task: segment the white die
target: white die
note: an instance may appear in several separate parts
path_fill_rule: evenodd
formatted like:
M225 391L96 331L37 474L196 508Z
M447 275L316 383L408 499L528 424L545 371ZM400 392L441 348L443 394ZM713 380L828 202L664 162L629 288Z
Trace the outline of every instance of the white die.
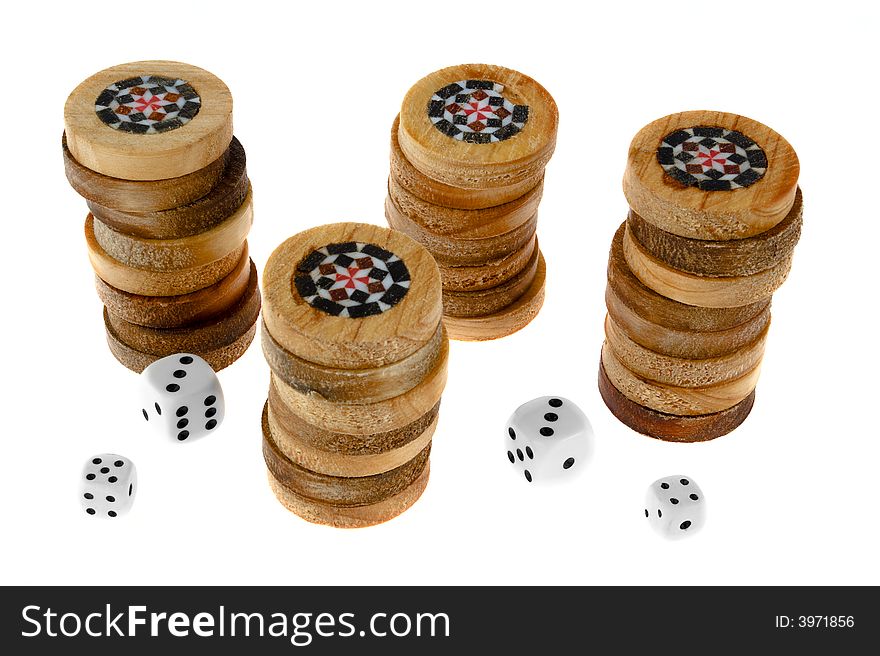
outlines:
M174 441L189 441L214 432L224 419L225 409L223 393L217 377L211 366L196 354L180 353L155 361L141 373L141 414L149 425Z
M592 451L593 432L589 420L576 404L565 398L556 396L546 396L537 398L520 406L508 420L504 438L507 457L513 466L528 482L545 483L561 480L578 473L583 470Z
M80 502L86 513L91 516L114 518L126 514L130 509L135 499L137 484L137 473L133 462L126 458L117 454L105 453L91 457L85 464L81 473L80 494Z
M653 529L667 538L676 539L692 535L701 529L705 521L705 502L702 490L692 478L682 475L675 475L658 479L648 488L645 504L645 515Z

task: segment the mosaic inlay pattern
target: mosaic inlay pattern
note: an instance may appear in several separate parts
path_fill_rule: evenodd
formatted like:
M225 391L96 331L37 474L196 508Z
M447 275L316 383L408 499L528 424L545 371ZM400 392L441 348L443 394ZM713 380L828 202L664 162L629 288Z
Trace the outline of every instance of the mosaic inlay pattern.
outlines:
M393 253L375 245L358 242L329 244L310 253L298 266L294 278L294 286L298 294L308 303L317 309L334 316L357 318L381 314L400 302L408 292L410 285L410 274L403 260Z

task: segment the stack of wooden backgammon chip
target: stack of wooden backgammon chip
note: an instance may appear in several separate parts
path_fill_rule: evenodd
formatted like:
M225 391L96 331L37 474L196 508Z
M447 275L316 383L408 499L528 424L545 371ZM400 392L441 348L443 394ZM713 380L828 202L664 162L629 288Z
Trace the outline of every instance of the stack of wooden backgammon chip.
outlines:
M536 237L537 212L543 189L544 169L555 148L558 118L555 101L541 85L523 74L502 67L485 65L464 65L443 69L418 81L407 94L391 133L391 168L385 214L390 225L419 241L435 258L442 274L445 323L452 339L483 340L505 336L522 328L538 314L544 299L545 265Z
M208 72L186 64L164 61L147 61L111 67L87 79L72 92L65 106L65 132L62 143L66 174L71 185L87 202L90 211L85 224L85 235L99 296L104 304L105 327L111 351L122 364L138 372L157 359L179 352L197 353L218 370L240 358L253 339L261 304L256 269L249 257L246 239L253 220L252 197L242 145L233 137L231 94L223 82Z
M263 350L272 372L269 395L262 417L263 451L272 490L285 507L309 521L340 527L361 527L380 523L401 514L419 498L428 481L430 444L437 424L440 399L446 382L449 346L442 320L441 283L439 269L428 251L405 235L383 227L353 223L340 223L310 229L283 242L271 256L264 270Z
M606 335L599 375L599 389L608 407L622 422L642 433L669 441L703 441L723 435L737 427L751 412L770 320L771 296L787 278L802 225L802 197L797 185L800 165L793 149L780 135L756 121L730 114L703 111L679 113L653 122L638 133L631 144L624 179L624 192L631 208L627 220L614 237L608 267Z

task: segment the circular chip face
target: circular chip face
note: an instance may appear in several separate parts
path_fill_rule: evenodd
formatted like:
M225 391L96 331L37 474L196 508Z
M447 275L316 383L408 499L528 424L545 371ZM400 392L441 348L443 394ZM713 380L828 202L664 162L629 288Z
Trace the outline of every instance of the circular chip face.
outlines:
M513 103L502 95L504 88L502 84L489 80L462 80L448 85L435 92L429 101L427 110L429 119L438 130L449 137L470 143L483 144L507 140L520 132L528 119L529 113L528 105Z
M297 267L293 282L297 293L313 307L333 316L359 318L381 314L400 302L407 293L410 286L410 274L404 261L393 253L370 243L349 242L329 244L311 252Z
M431 254L422 246L404 234L378 226L358 223L337 223L312 228L293 236L277 247L267 261L263 274L264 301L263 316L266 329L279 346L309 363L346 370L378 368L399 362L421 349L434 338L442 319L442 288L439 270Z
M657 151L658 162L668 174L683 184L707 191L727 191L747 187L761 179L765 174L768 163L766 155L759 145L741 132L718 127L699 126L675 131L664 137Z
M155 134L179 128L191 120L198 114L201 104L201 99L195 89L185 80L151 75L143 75L114 82L100 93L95 102L95 111L102 122L112 128L135 134Z
M623 181L623 190L630 208L642 218L656 227L679 237L710 241L723 241L749 238L769 230L785 219L794 204L800 168L797 156L790 144L777 132L753 119L724 112L701 110L677 113L657 119L640 130L630 144Z
M141 61L123 64L102 70L83 81L68 96L64 110L65 139L70 155L79 165L109 178L136 181L170 180L200 171L218 160L230 146L233 134L232 114L233 102L229 89L219 78L205 70L185 63L169 61Z

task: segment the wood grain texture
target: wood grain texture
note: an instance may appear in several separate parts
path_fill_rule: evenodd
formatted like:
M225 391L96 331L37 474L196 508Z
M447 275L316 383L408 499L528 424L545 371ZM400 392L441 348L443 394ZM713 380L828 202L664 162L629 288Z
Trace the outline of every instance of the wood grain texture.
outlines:
M149 211L145 208L133 210L112 209L89 199L87 205L95 218L118 231L136 237L147 239L175 239L199 234L221 223L243 206L250 191L250 184L247 174L245 153L237 139L233 140L227 152L228 162L219 181L207 194L189 203L160 211Z
M605 325L606 341L620 362L624 363L627 368L636 374L648 380L681 387L703 387L735 379L746 374L760 363L764 353L769 325L754 342L732 353L714 358L692 359L672 357L646 349L629 338L610 316L606 316Z
M444 316L444 323L451 339L466 341L483 341L501 338L519 331L531 322L538 314L543 304L545 294L546 272L546 265L542 254L538 250L538 260L537 269L529 289L516 301L509 306L493 314L473 317L460 317Z
M602 349L602 365L611 383L628 398L638 404L668 414L688 416L711 414L725 410L737 404L747 397L756 387L760 372L760 364L742 376L725 382L699 387L680 387L652 381L639 376L630 370L620 361L606 342Z
M428 230L410 218L400 210L391 198L387 196L385 204L385 215L390 227L404 233L424 246L441 266L478 266L508 255L523 248L535 235L538 218L537 213L524 223L509 232L497 236L474 239L462 239L454 236L438 235Z
M323 503L300 496L282 484L269 471L268 476L270 488L278 500L285 508L309 522L340 528L363 528L380 524L393 519L407 510L420 498L428 483L431 464L427 463L419 477L407 488L395 495L373 504L361 506L339 506Z
M540 250L535 249L532 256L526 266L514 277L498 286L487 289L463 292L444 290L443 295L444 316L451 317L474 317L490 315L497 313L513 304L529 290L537 272Z
M220 157L228 147L233 136L232 113L232 97L227 87L219 78L200 68L183 63L168 61L142 61L118 65L96 73L75 88L65 103L64 120L67 143L73 157L84 166L106 176L131 180L156 180L180 177L203 168ZM139 75L152 75L182 79L192 85L202 100L198 114L182 127L158 134L143 135L124 132L110 127L101 121L95 110L96 99L110 84Z
M644 285L632 272L626 262L623 249L623 240L626 223L620 226L613 239L607 268L608 286L634 312L649 322L675 330L709 332L729 330L754 318L770 306L770 298L749 305L731 308L706 308L680 303L661 295Z
M90 262L96 274L108 284L120 290L133 294L145 296L176 296L190 293L214 285L228 275L240 260L245 248L244 243L224 257L208 264L186 269L171 271L152 271L130 267L109 256L96 240L93 225L93 218L90 213L86 219L84 230Z
M788 256L772 268L747 276L715 277L699 276L674 269L649 254L632 236L628 230L624 235L623 250L628 265L633 274L646 286L662 295L685 304L703 307L728 308L752 304L769 298L786 280L792 266L792 254Z
M730 433L740 425L748 416L752 409L755 398L754 391L741 402L725 411L707 415L686 417L662 413L636 404L616 389L609 379L600 362L599 371L599 390L605 404L618 420L636 432L665 441L686 443L708 441Z
M201 290L178 296L143 296L129 293L115 288L105 282L99 277L95 275L95 285L99 297L109 312L131 323L154 328L178 328L188 326L217 316L227 311L244 296L250 278L256 271L254 263L250 260L246 246L241 257L233 270L217 283Z
M391 470L409 461L430 444L438 423L439 403L428 413L403 428L388 432L363 436L329 432L309 424L289 411L283 403L273 403L271 398L267 405L267 418L275 442L282 453L295 463L313 471L333 476L367 476Z
M558 111L554 100L540 84L523 74L503 67L483 64L470 64L449 67L430 74L416 83L405 96L400 113L398 136L400 148L412 165L428 177L451 186L468 189L492 187L507 187L534 176L546 166L555 147L558 118ZM448 85L463 80L489 80L503 85L503 96L514 104L529 106L528 120L520 133L504 141L486 144L469 143L454 139L439 131L429 119L427 109L432 95Z
M263 433L262 450L265 463L274 478L285 487L300 496L325 503L341 506L360 506L375 503L398 493L407 487L420 475L428 460L431 446L427 446L412 459L392 470L364 477L345 477L331 476L311 471L293 462L282 453L276 444L268 422L268 415L265 405L262 417L262 429Z
M629 338L648 349L668 356L692 359L719 357L742 348L755 340L766 328L770 321L771 313L769 303L759 314L739 325L725 330L711 331L689 330L672 328L653 322L634 310L627 301L622 300L610 285L606 288L605 299L608 313Z
M652 122L636 134L630 146L623 182L623 190L629 204L641 217L667 232L696 239L723 240L750 237L770 229L784 219L793 205L799 173L798 158L790 144L770 128L749 118L721 112L703 111L691 111L670 115ZM756 142L766 154L768 165L762 178L749 186L728 191L704 191L695 186L687 186L667 174L658 161L657 150L664 138L677 130L703 126L723 128L740 132Z
M440 357L434 369L414 387L402 395L372 403L338 403L329 401L315 394L305 394L284 383L277 375L271 373L271 385L278 400L292 412L307 422L331 432L362 435L386 432L401 428L415 421L426 413L440 401L447 379L449 345L444 341Z
M438 327L433 338L417 351L403 359L383 367L366 369L345 369L321 366L299 358L283 348L263 325L261 336L263 352L270 369L286 384L304 394L313 394L329 401L340 403L373 403L383 401L406 393L418 384L435 368L443 350L443 344L449 340L442 323Z
M380 367L404 359L423 347L435 334L442 315L441 283L439 271L430 253L407 236L382 227L353 223L339 223L310 229L288 239L273 252L266 265L263 278L264 300L263 318L272 337L287 350L305 360L325 366L351 369ZM293 281L298 266L311 252L328 244L351 241L369 243L391 251L405 262L411 278L409 290L399 303L381 314L360 318L332 316L309 305L294 288Z
M114 229L93 218L93 228L96 241L110 257L130 267L152 271L170 272L202 266L220 259L241 246L245 241L253 223L253 212L252 195L250 191L243 205L224 221L199 234L176 239L146 239L125 234Z
M296 436L297 443L306 444L319 451L345 456L357 457L378 455L398 450L418 439L438 418L440 405L439 401L426 413L404 426L387 431L359 434L331 431L311 423L291 410L284 402L277 389L270 384L268 403L269 421L273 428L282 428L278 431L280 438L288 434ZM289 451L285 440L279 438L278 442L284 452Z
M538 170L533 177L526 177L513 184L504 186L464 189L444 184L426 176L412 165L400 149L398 140L399 114L394 121L391 133L391 153L390 164L391 174L398 184L413 195L429 203L446 207L467 210L482 209L508 203L520 197L538 185L544 173L543 169Z
M508 233L523 224L536 214L543 194L543 179L535 187L516 199L506 204L478 210L465 210L448 208L429 203L415 196L398 184L392 176L388 181L388 193L395 206L411 220L428 232L439 237L454 237L458 239L482 239L494 237Z
M189 204L208 194L220 180L228 163L231 147L222 155L205 167L181 177L154 181L133 181L109 177L93 171L77 162L68 149L65 135L62 135L62 152L66 177L75 191L85 199L116 210L136 212L154 212ZM233 138L233 144L238 142Z
M148 365L169 354L157 354L141 352L120 340L106 320L105 316L105 328L108 344L111 352L118 361L132 371L140 374ZM256 331L256 323L232 343L213 350L207 351L191 350L208 362L215 371L220 371L237 361L247 350L254 338Z
M771 269L791 256L801 234L803 211L802 194L798 189L794 204L786 217L773 228L752 237L734 240L714 241L700 240L678 236L660 229L648 222L631 210L628 216L627 228L642 247L652 256L674 269L701 276L747 276Z
M531 240L523 247L509 254L481 265L469 266L448 266L438 264L444 291L475 291L487 289L501 285L517 275L531 260L538 247L537 236L533 236Z
M253 269L244 295L233 308L223 315L182 328L160 329L142 326L125 321L104 309L105 324L117 340L137 351L162 357L177 353L194 353L199 355L204 352L211 352L233 343L242 335L250 331L258 319L260 308L260 294L255 270Z

